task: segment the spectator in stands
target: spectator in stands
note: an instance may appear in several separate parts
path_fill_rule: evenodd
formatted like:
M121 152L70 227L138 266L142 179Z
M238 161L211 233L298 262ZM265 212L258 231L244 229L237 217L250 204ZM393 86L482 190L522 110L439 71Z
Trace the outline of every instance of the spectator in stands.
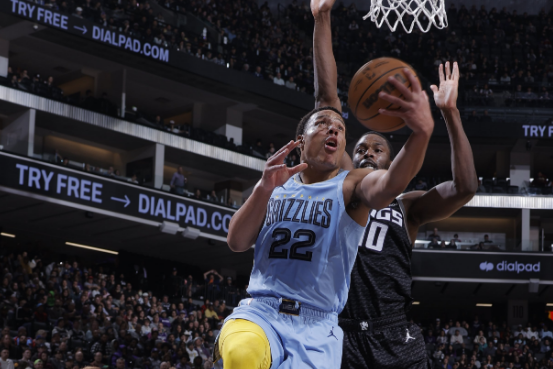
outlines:
M171 188L173 192L177 194L182 195L184 194L185 186L187 182L187 178L184 175L183 167L179 166L176 172L174 173L170 183Z
M299 161L296 154L294 152L290 154L286 161L287 166L289 167L293 167L299 164Z
M212 269L204 273L204 278L206 289L206 298L213 300L219 297L220 288L219 286L223 279L223 278L216 270Z
M257 66L254 73L254 76L258 78L262 79L264 78L261 67L259 66Z
M215 203L219 203L221 201L219 197L217 195L215 191L216 190L212 190L209 196L209 198L208 200Z
M281 73L277 73L273 80L273 83L279 85L284 86L285 84L285 83L281 76Z
M490 244L494 242L488 238L490 237L486 234L484 236L484 240L481 242L486 243L490 243Z
M432 238L430 243L426 246L429 248L440 248L441 246L441 245L437 238Z
M2 348L0 352L0 368L3 369L14 369L14 364L13 360L9 358L9 350L5 348Z
M500 83L503 85L510 85L511 81L511 79L508 74L508 73L505 72L501 77L500 79Z
M438 233L438 229L436 228L434 228L432 233L426 238L429 240L437 239L435 240L440 241L441 241L441 237Z
M71 15L78 18L83 18L82 14L83 10L81 7L77 7L75 10L75 12Z
M459 240L458 234L454 234L454 236L450 241L450 242L459 243L457 242L462 242L460 238ZM457 324L459 324L458 327L460 327L460 323L458 321Z
M459 344L463 344L463 337L460 333L459 329L455 329L455 333L451 336L450 343L452 345Z
M202 196L201 195L201 191L198 189L197 188L194 194L193 198L199 200L203 200Z
M553 339L553 333L550 331L548 326L544 324L542 324L542 329L540 332L540 337L543 339L547 337Z
M294 77L289 77L288 81L285 84L286 87L290 89L295 90L297 85L296 84L294 81Z

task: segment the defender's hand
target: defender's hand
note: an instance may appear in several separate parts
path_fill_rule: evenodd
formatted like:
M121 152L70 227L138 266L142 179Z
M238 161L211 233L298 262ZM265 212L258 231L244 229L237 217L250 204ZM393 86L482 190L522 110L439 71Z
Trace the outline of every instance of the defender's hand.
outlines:
M284 160L289 153L299 145L300 141L291 141L267 160L260 184L260 186L266 190L271 191L275 188L284 184L292 176L304 170L308 167L308 163L303 163L289 169L284 162Z
M439 70L439 77L440 83L439 88L435 85L430 86L433 92L436 105L439 109L453 109L457 108L456 102L458 96L459 70L457 62L453 62L453 71L450 70L450 62L446 62L445 67L445 76L444 74L443 65L440 63Z
M427 94L423 91L419 80L405 67L404 72L411 84L413 90L410 90L402 83L393 77L388 77L388 82L392 84L399 91L403 98L396 97L384 92L379 93L380 98L393 104L400 107L396 110L379 109L379 113L385 115L402 118L405 122L407 126L415 132L420 132L428 134L432 133L434 125Z
M317 18L318 15L323 12L327 12L331 11L332 8L335 3L336 0L311 0L310 7L311 5L311 10L314 17Z

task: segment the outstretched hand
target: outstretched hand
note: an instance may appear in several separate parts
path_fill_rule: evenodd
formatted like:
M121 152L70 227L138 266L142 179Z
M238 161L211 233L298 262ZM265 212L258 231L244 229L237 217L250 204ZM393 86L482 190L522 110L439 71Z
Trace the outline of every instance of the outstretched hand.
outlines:
M439 76L440 82L439 87L432 85L431 88L434 94L434 98L436 105L439 109L454 109L457 107L456 103L458 95L459 73L458 63L454 61L452 71L450 68L450 62L448 61L445 65L445 75L444 72L444 68L443 64L440 64L439 69Z
M314 17L317 18L318 15L323 12L329 12L332 8L335 3L336 0L311 0L310 7L311 5L311 10Z
M304 170L308 167L308 163L302 163L294 167L290 168L284 163L284 161L288 154L299 145L300 141L291 141L267 160L260 184L264 188L271 191L275 188L284 184L290 178L294 175Z

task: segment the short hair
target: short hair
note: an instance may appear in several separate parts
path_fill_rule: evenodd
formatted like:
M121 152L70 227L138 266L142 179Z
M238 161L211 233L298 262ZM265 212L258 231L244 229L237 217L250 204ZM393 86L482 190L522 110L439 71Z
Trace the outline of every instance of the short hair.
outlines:
M378 132L374 131L370 131L366 133L360 138L360 140L365 137L369 135L375 135L379 136L385 140L389 150L390 154L390 160L394 160L395 156L395 151L390 141L382 134Z
M310 118L315 114L321 111L328 110L332 111L338 114L342 117L342 113L337 109L333 107L329 106L322 106L324 107L319 107L314 109L301 118L301 119L297 126L295 140L299 136L304 134L305 128Z

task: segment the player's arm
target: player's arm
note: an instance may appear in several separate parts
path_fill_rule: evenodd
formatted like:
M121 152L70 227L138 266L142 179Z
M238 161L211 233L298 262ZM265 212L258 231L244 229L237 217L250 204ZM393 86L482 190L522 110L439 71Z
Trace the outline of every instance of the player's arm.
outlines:
M251 195L241 208L234 214L230 221L229 230L227 237L227 242L231 250L237 252L242 252L248 250L255 242L264 222L267 204L275 188L284 184L293 175L307 168L307 164L303 163L289 169L283 162L287 155L298 146L299 141L291 141L267 160L261 180L257 183Z
M352 180L357 180L354 191L356 197L367 207L371 209L381 209L389 205L398 195L402 193L420 169L423 163L427 147L433 130L434 124L427 95L423 90L417 78L406 69L404 71L411 83L412 91L391 76L388 81L404 96L404 100L381 92L379 98L399 106L398 110L379 109L380 114L402 118L406 124L413 132L390 166L388 170L357 169L352 172Z
M336 0L311 0L311 8L315 23L314 28L313 44L314 58L313 57L314 71L315 107L330 106L342 111L339 97L337 91L337 68L332 47L331 20L331 10Z
M451 163L453 180L442 183L427 192L418 191L404 195L408 216L408 223L409 231L416 229L420 226L429 222L447 218L473 198L477 189L478 183L471 146L464 131L459 111L456 105L458 91L459 71L457 63L453 64L453 71L450 71L450 65L448 61L445 66L445 76L442 64L439 69L440 79L440 86L431 86L437 106L441 109L448 131L451 147Z
M315 107L330 106L342 111L341 104L337 90L337 67L334 56L332 46L331 19L331 10L336 0L311 0L311 8L315 22L313 39L313 43L314 59L313 57L314 71ZM354 170L352 160L348 154L344 153L341 163L341 168L347 170Z

